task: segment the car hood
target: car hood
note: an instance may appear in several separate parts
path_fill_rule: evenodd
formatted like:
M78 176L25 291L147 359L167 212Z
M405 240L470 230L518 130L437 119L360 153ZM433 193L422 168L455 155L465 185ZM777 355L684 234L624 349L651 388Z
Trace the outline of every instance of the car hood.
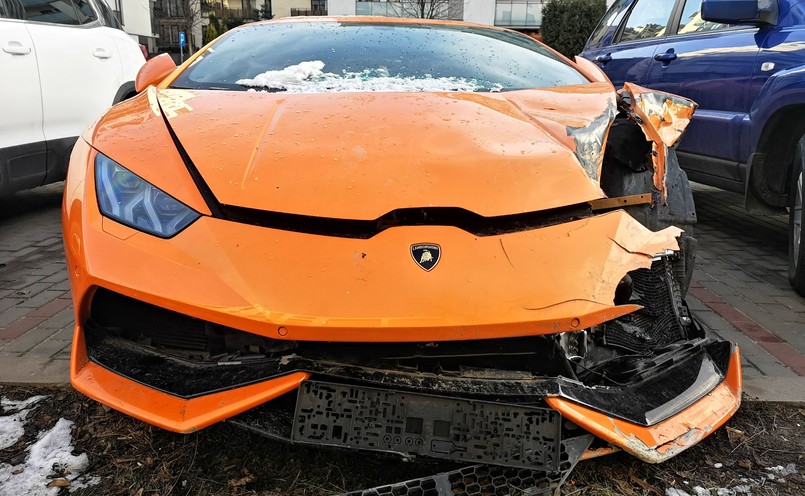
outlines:
M156 91L156 98L177 139L218 200L226 205L321 217L370 220L396 209L423 207L460 207L486 217L541 210L589 201L604 196L597 182L588 177L574 154L575 142L567 128L585 127L613 107L617 96L609 83L578 86L502 93L350 93L294 94L166 89Z
M605 197L593 173L586 172L577 158L576 145L580 130L611 115L617 96L609 82L583 85L496 93L350 93L294 94L149 88L136 97L117 105L82 135L93 147L202 213L208 212L172 141L171 132L219 202L225 205L320 217L372 220L399 208L458 207L487 217L544 210ZM582 150L589 156L587 142Z

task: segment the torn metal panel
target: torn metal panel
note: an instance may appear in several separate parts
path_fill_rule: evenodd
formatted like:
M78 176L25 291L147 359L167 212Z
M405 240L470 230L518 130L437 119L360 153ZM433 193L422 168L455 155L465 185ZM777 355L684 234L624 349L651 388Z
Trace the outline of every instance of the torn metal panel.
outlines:
M604 148L609 129L617 113L617 106L613 100L608 99L606 109L588 125L580 127L567 126L567 134L574 139L575 145L574 153L581 166L590 178L597 182L600 176L604 153Z
M660 194L662 203L666 203L666 158L668 154L668 148L674 146L681 136L689 123L697 107L696 102L671 94L648 89L626 82L620 94L625 97L630 96L630 112L632 117L640 126L648 140L652 142L651 156L654 169L654 187Z

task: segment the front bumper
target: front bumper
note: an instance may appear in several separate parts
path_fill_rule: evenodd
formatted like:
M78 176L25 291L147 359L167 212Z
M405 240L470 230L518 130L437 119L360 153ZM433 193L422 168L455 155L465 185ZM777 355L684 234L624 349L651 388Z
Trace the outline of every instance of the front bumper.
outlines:
M466 414L439 407L438 400L489 404L514 411L535 407L556 413L595 436L643 460L656 464L695 444L726 421L740 406L741 388L740 352L734 345L709 337L692 340L655 356L641 366L644 372L624 386L590 386L566 377L535 377L504 370L470 370L443 374L425 373L407 368L381 368L369 359L355 360L291 354L272 359L205 364L165 355L106 333L92 320L87 326L77 326L71 372L73 385L85 394L144 421L172 431L189 433L226 419L276 438L299 443L312 443L398 453L407 456L426 456L464 461L462 448L450 451L450 456L420 450L422 446L430 447L437 438L401 439L362 445L345 433L360 427L353 419L367 420L368 413L358 414L356 404L344 412L344 405L320 408L331 421L326 430L313 437L295 437L294 408L299 408L296 391L324 381L336 387L374 391L393 396L434 395L432 421L452 422ZM371 424L378 430L411 423L410 417L424 418L409 412L400 417L399 410L395 416L378 416ZM490 433L461 429L468 439L490 439ZM522 467L515 460L498 460L490 455L484 462ZM187 388L198 381L206 391L188 394ZM378 402L371 402L363 407L374 412ZM488 426L489 418L472 425ZM499 424L499 434L510 430ZM518 443L525 442L516 435L510 434ZM557 444L567 433L556 437Z
M505 235L475 236L454 227L408 226L385 230L370 239L349 239L282 231L203 217L172 240L157 239L101 217L96 207L93 171L70 168L65 197L63 224L76 316L70 378L75 388L100 402L149 423L177 432L192 432L223 420L262 417L265 409L293 411L293 395L305 381L327 381L345 387L378 389L396 394L428 394L470 402L495 403L504 408L542 408L558 412L578 428L647 461L658 462L693 444L728 419L740 404L741 384L739 353L732 345L712 338L694 324L691 338L682 332L669 341L620 332L629 339L618 344L636 350L626 381L582 382L561 370L523 371L523 353L534 363L554 361L559 334L575 335L641 311L636 302L613 303L617 285L629 272L651 269L654 255L678 249L674 227L653 234L622 211ZM201 325L169 336L151 332L145 345L116 325L105 325L92 306L99 298L114 293L151 308L138 316L154 315L153 306ZM211 360L214 340L239 334L252 336L245 348L257 347L258 359ZM459 357L467 357L465 345L490 358L444 371L433 368L427 350L453 349ZM409 246L425 241L441 243L445 251L437 270L427 273L410 260ZM420 347L407 358L375 360L371 350L394 351ZM193 341L204 335L203 361L193 356ZM294 423L271 427L278 437L287 437ZM179 358L160 350L176 347L192 350ZM76 148L91 163L92 151L80 143ZM490 355L481 349L487 344L503 351ZM430 363L428 370L410 366L420 360ZM398 445L371 448L400 453ZM158 339L179 336L179 344ZM615 337L617 329L606 329L603 334ZM350 357L350 348L365 350Z

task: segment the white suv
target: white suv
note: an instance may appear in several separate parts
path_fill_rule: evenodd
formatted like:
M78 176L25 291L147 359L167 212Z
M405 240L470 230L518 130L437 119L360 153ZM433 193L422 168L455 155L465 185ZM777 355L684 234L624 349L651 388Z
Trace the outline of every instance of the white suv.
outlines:
M77 138L86 126L112 105L135 94L134 79L145 58L139 44L123 31L109 7L101 0L0 0L0 113L0 196L64 179L70 152Z

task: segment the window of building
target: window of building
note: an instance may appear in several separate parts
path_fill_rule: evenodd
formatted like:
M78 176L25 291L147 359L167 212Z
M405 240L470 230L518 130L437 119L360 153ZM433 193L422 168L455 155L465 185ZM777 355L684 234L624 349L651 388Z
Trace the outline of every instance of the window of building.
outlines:
M544 4L543 0L497 0L496 4L495 21L495 25L502 26L529 27L537 27L541 25L542 21L542 11Z

